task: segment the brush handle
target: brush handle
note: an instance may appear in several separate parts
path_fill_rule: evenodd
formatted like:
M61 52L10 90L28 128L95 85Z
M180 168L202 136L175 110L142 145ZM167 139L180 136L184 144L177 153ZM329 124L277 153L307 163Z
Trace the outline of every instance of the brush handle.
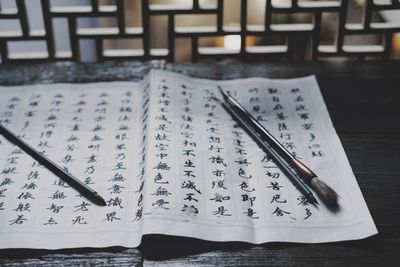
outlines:
M233 108L229 103L221 102L221 104L223 107L232 117L245 131L262 149L270 155L273 160L294 185L301 193L304 197L310 201L310 203L314 203L319 204L310 190L305 183L300 180L292 170L273 148L260 136L258 132L247 123L241 116L237 114Z
M237 100L230 95L226 93L220 88L219 88L224 98L237 113L249 124L253 127L255 127L269 145L278 152L280 156L284 158L296 171L305 183L309 184L313 178L316 178L317 176L312 170L303 163L294 157L278 140L253 117Z
M250 112L249 112L234 98L230 95L226 93L219 88L224 98L230 105L234 110L237 113L248 123L252 126L258 129L258 132L262 134L266 139L270 146L274 147L278 152L286 161L291 161L289 160L295 159L293 155L266 129L252 116Z
M11 132L0 124L0 135L4 135L2 136L11 143L17 146L22 150L33 158L51 172L67 183L69 185L87 198L91 200L95 203L99 205L105 206L107 204L104 200L99 194L77 178L73 176L67 172L55 163L49 159L44 156L43 154L36 150L23 140Z
M317 178L317 175L304 164L300 161L295 158L289 162L292 167L296 170L299 175L303 180L306 184L310 184L312 179Z

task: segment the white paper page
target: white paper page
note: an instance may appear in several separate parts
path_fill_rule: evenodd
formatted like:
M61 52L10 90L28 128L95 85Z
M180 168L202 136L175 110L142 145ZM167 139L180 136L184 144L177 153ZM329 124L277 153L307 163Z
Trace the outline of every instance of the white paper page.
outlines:
M143 84L128 82L115 82L111 83L79 84L62 84L4 87L0 87L0 119L3 125L13 132L21 136L32 146L45 153L47 157L63 167L99 193L107 203L107 207L99 207L89 201L42 166L38 166L32 158L0 136L0 248L45 248L50 249L79 247L136 246L140 243L141 235L142 184L144 179L141 175L142 129L142 110Z
M227 81L215 81L189 78L178 74L160 71L152 71L146 171L145 200L143 232L192 237L215 241L243 241L257 243L275 241L298 242L325 242L363 238L377 233L376 229L338 137L333 127L315 78L311 76L297 79L275 80L256 78ZM210 98L212 94L219 96L217 85L229 91L285 146L338 192L340 209L336 212L328 211L323 204L316 208L309 204L263 151L235 123L222 107Z
M142 233L155 233L185 236L218 241L242 241L261 243L270 241L323 242L362 238L374 234L376 230L341 145L331 123L314 77L286 80L250 79L230 81L215 81L194 79L162 71L153 71L150 89L143 84L119 83L46 85L1 88L0 119L9 129L24 136L31 145L46 151L46 155L97 190L107 201L108 207L89 206L84 198L78 196L75 190L68 188L56 177L0 137L0 234L0 248L47 248L124 246L131 247L139 245ZM242 130L238 128L225 111L209 99L210 94L215 93L218 85L234 94L276 136L340 194L340 211L334 214L321 206L318 210L301 200L301 196L288 180ZM303 108L309 112L307 120L302 114ZM296 104L305 106L297 111ZM281 107L277 106L276 92ZM295 101L299 95L303 100Z

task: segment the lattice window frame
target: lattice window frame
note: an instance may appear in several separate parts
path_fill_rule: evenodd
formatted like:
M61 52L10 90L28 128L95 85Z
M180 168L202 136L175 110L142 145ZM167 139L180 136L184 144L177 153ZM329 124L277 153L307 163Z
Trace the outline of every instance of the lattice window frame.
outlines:
M309 44L302 59L309 60L316 60L327 57L349 57L356 58L375 57L388 60L391 56L393 34L400 33L400 25L372 22L372 14L379 11L400 9L400 0L391 0L388 5L376 0L367 0L364 12L364 21L360 24L351 24L346 21L349 4L349 0L306 2L300 2L296 0L290 0L287 6L273 4L272 0L266 0L265 19L264 25L251 26L247 24L247 10L252 0L241 0L241 7L240 26L231 28L223 25L223 15L225 0L217 0L215 6L201 7L198 0L194 0L191 7L179 7L156 5L149 4L149 0L141 0L142 27L127 27L124 15L124 1L116 0L115 5L99 7L98 0L91 0L91 5L78 7L70 6L62 7L50 6L50 0L34 0L41 4L43 15L44 29L32 31L29 25L25 0L16 0L16 9L10 10L0 10L0 24L3 19L17 19L21 26L21 32L5 33L0 31L0 52L2 64L23 61L55 61L64 60L81 61L80 48L79 44L80 40L94 40L98 61L130 59L146 60L155 59L164 59L173 63L175 59L175 39L180 38L187 38L191 40L192 60L236 58L244 61L274 58L281 58L293 60L297 39L306 39ZM150 49L150 19L154 16L166 16L168 20L168 40L166 49ZM209 48L199 47L199 38L224 36L233 34L240 35L242 45L237 51L227 50L220 48ZM338 15L338 29L335 44L330 46L320 45L322 13L334 13ZM65 18L68 22L68 29L71 51L66 53L56 53L53 27L54 18ZM216 15L216 25L212 28L193 27L189 28L175 27L176 15ZM47 45L46 52L39 54L20 54L15 56L9 52L7 43L14 41L44 41ZM144 49L136 51L107 51L103 46L103 40L108 39L128 39L131 38L140 39ZM312 15L313 20L312 24L301 24L281 25L271 23L273 14L293 14L295 13L307 13ZM77 19L84 17L88 18L113 17L117 22L117 27L111 28L83 29L78 27ZM285 45L258 47L245 46L246 37L251 36L265 37L270 35L279 35L288 39ZM360 45L348 45L344 44L344 37L352 35L369 35L372 34L381 36L384 41L381 45L370 46Z

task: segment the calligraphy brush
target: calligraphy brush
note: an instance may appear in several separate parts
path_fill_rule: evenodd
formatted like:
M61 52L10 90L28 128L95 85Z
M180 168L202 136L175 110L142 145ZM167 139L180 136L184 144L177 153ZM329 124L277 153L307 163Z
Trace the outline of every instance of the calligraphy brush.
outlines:
M308 201L310 204L314 205L319 204L312 193L309 189L297 176L293 171L277 153L270 146L254 128L250 126L247 122L234 111L232 106L228 103L222 101L217 98L213 97L213 99L221 104L222 106L232 117L242 128L246 133L250 135L253 139L263 150L269 154L269 155L277 165L286 175L289 179Z
M13 144L17 146L33 158L42 165L48 170L57 176L79 192L94 203L101 206L107 206L107 204L103 198L94 190L84 183L77 178L73 176L55 163L46 157L41 153L37 151L32 147L0 124L0 134L6 139Z
M283 145L279 143L277 139L256 120L239 102L230 95L224 92L221 87L218 87L225 101L229 103L233 108L248 124L257 129L257 132L259 132L265 141L283 157L290 166L296 170L296 171L306 184L310 186L317 194L324 203L330 208L338 208L338 194L328 185L325 182L318 178L316 174L308 167L303 163L294 157Z

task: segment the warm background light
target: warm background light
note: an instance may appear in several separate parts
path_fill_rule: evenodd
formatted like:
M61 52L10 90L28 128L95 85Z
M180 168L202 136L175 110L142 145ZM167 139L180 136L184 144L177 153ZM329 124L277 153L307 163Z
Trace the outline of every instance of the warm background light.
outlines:
M241 36L239 35L228 35L224 37L224 41L223 43L225 48L231 50L240 50L241 46Z

